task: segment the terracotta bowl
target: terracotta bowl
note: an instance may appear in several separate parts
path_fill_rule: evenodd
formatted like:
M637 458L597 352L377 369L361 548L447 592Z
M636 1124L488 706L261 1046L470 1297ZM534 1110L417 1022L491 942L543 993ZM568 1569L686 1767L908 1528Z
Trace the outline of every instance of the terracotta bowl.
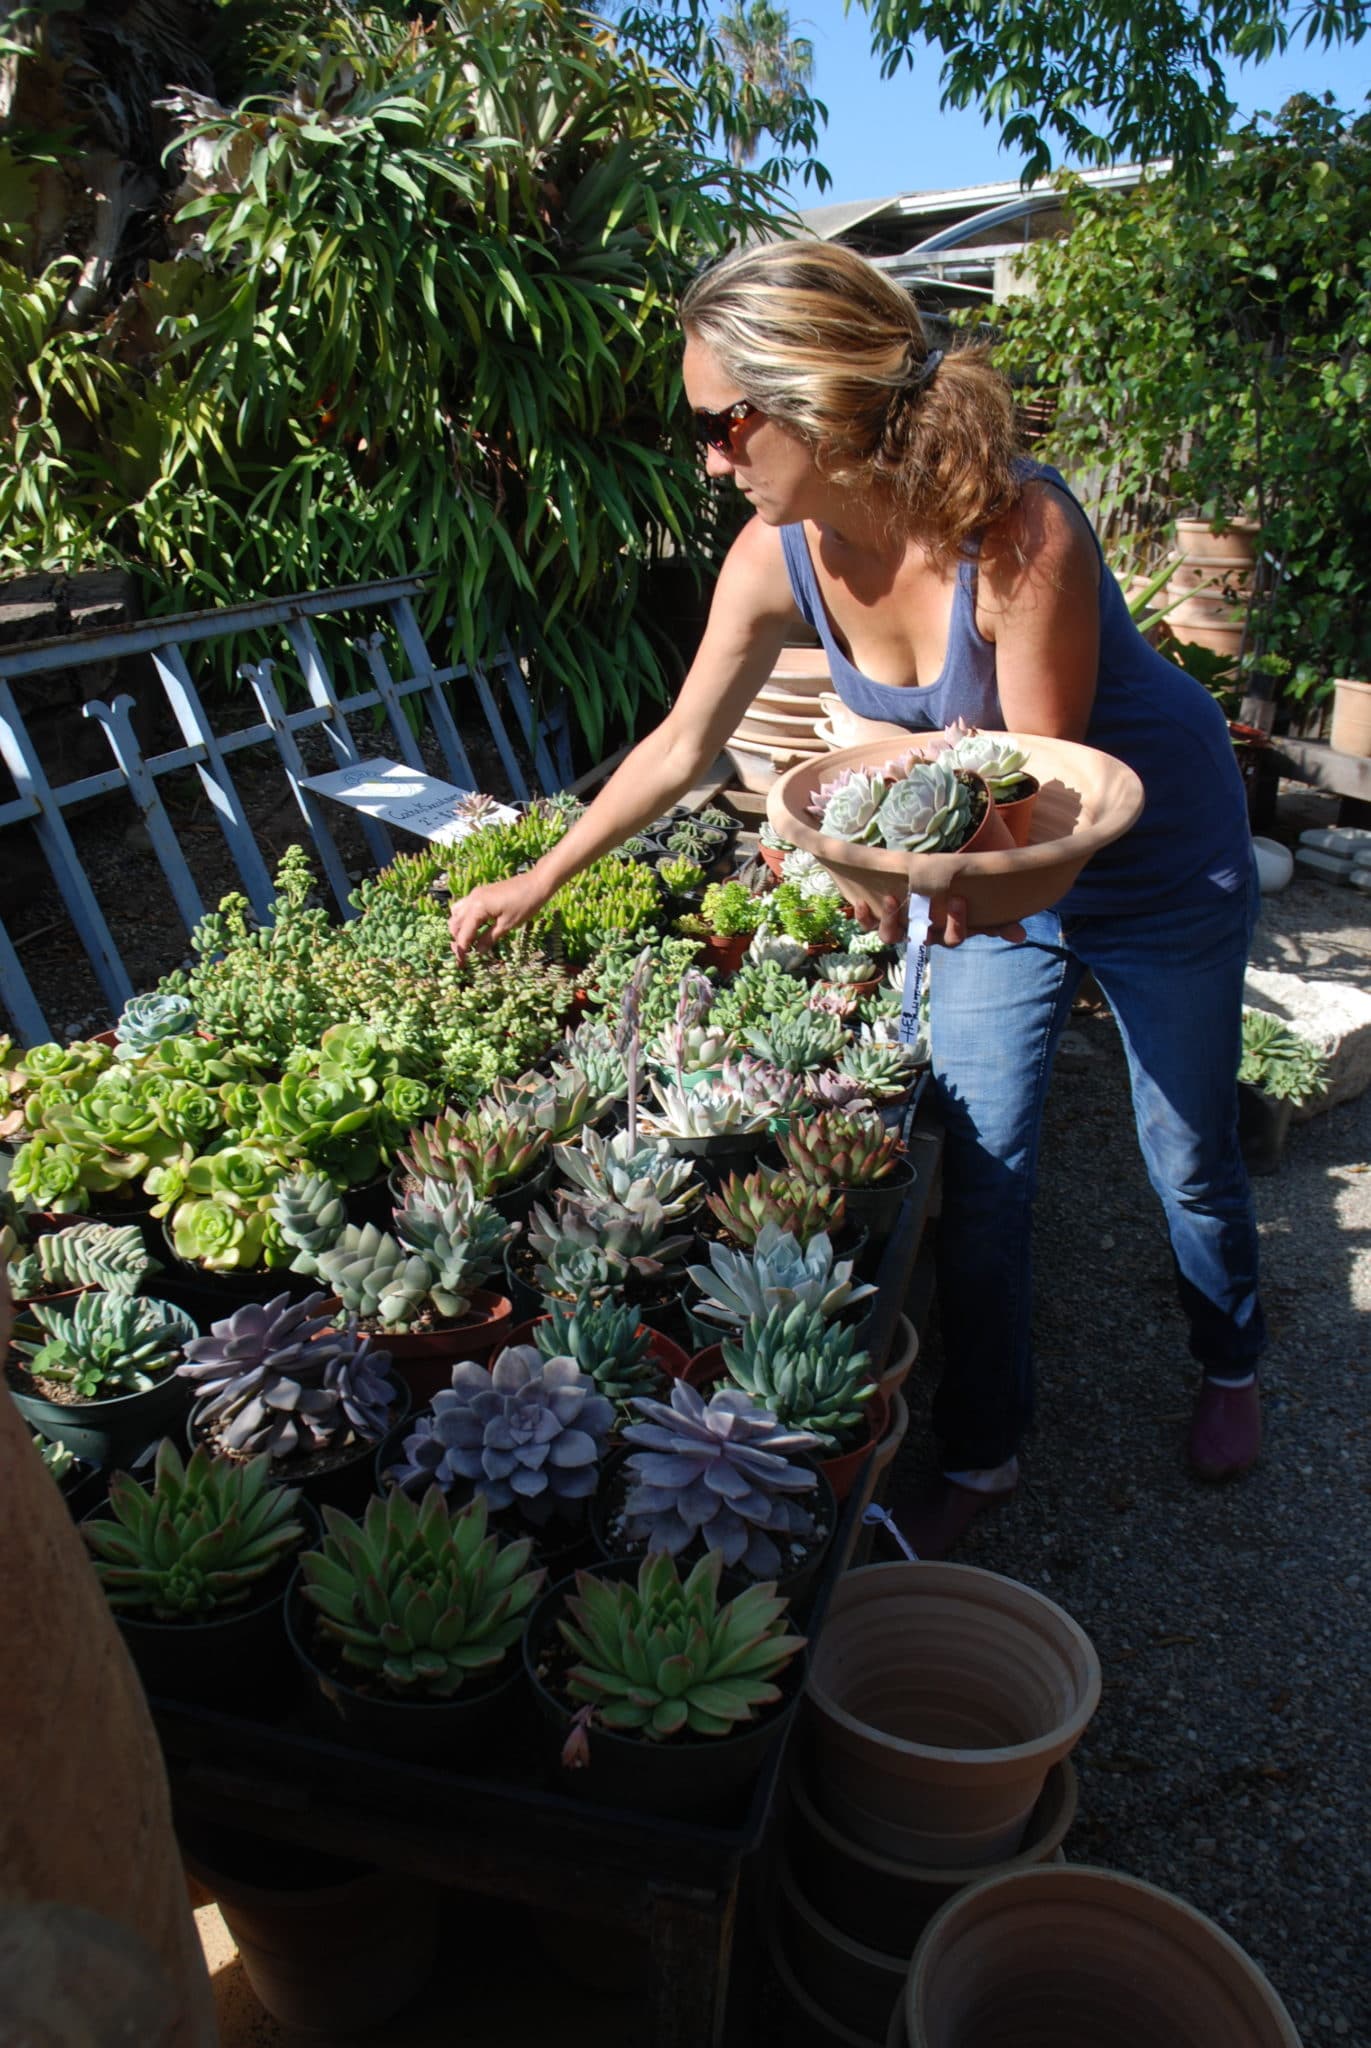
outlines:
M794 845L814 853L831 872L848 901L879 911L884 897L919 893L932 898L934 921L939 921L949 892L964 896L973 925L1001 925L1049 907L1063 897L1088 860L1131 828L1142 808L1144 788L1134 771L1110 755L1075 743L1031 735L1008 735L1027 755L1027 768L1041 784L1028 845L987 852L909 855L878 847L860 846L823 834L808 813L808 801L820 785L845 768L876 768L892 762L910 745L933 736L910 733L898 749L888 740L842 749L793 766L769 788L767 800L768 817L775 830Z

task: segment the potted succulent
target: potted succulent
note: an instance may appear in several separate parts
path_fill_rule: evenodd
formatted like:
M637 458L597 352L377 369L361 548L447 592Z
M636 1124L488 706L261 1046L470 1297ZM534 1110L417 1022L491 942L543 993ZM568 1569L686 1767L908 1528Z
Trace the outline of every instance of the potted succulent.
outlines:
M673 1230L675 1219L651 1191L650 1183L641 1180L629 1188L622 1199L559 1189L553 1213L537 1207L530 1220L526 1247L516 1247L509 1270L527 1288L530 1262L532 1283L540 1295L575 1302L583 1298L600 1299L611 1293L645 1309L673 1303L679 1290L681 1265L695 1243L693 1232ZM526 1259L522 1274L516 1260Z
M510 1222L522 1221L550 1179L552 1130L540 1121L531 1102L521 1112L499 1105L480 1107L466 1114L450 1109L435 1120L412 1131L399 1156L399 1169L393 1186L398 1201L424 1181L468 1184L475 1195L493 1205Z
M401 1488L371 1499L360 1523L326 1507L324 1543L303 1555L287 1599L287 1627L297 1656L316 1689L323 1711L343 1738L392 1756L437 1763L449 1760L504 1715L523 1676L515 1650L544 1574L530 1565L531 1539L504 1542L488 1528L487 1502L480 1496L452 1515L440 1487L429 1485L417 1507Z
M672 1384L669 1403L640 1396L632 1404L639 1417L623 1433L628 1452L607 1472L605 1492L591 1511L596 1542L610 1560L658 1551L690 1563L707 1550L720 1551L726 1571L749 1581L774 1580L796 1614L801 1612L833 1535L836 1513L831 1490L810 1457L819 1450L818 1440L804 1431L789 1429L740 1390L728 1386L705 1396L682 1380Z
M810 877L807 867L797 879L785 879L763 903L767 928L803 945L811 958L847 941L854 929L848 908L834 888L805 886ZM809 862L817 873L814 878L827 885L830 879L813 856L796 852L785 855L784 870Z
M567 1790L632 1811L708 1819L735 1812L797 1704L803 1638L788 1632L788 1606L769 1583L753 1586L729 1599L721 1598L722 1552L709 1549L682 1581L674 1560L662 1553L577 1574L547 1592L529 1617L523 1655L540 1709L555 1735Z
M758 856L777 881L781 879L783 857L794 849L793 845L778 833L768 820L763 820L758 832Z
M292 1666L282 1619L286 1586L299 1549L317 1533L317 1521L294 1488L272 1485L267 1455L240 1462L212 1455L201 1445L184 1465L171 1438L160 1443L150 1484L118 1471L110 1481L108 1503L81 1525L96 1571L147 1692L196 1701L222 1711L279 1714L290 1704Z
M681 1377L690 1361L690 1353L661 1332L640 1321L636 1309L610 1296L600 1300L584 1300L573 1303L550 1299L547 1314L515 1328L510 1334L511 1344L533 1341L545 1357L570 1357L622 1414L634 1395L655 1393L663 1380Z
M94 1466L124 1465L178 1421L188 1402L177 1373L179 1362L199 1333L193 1320L166 1302L92 1289L61 1305L31 1301L10 1340L13 1354L5 1369L13 1397L30 1426Z
M583 1132L578 1145L559 1145L554 1149L557 1168L573 1191L596 1199L607 1197L622 1203L636 1184L644 1186L671 1218L688 1216L699 1204L703 1191L690 1160L674 1153L666 1140L620 1131L607 1138L589 1130Z
M870 1356L858 1348L858 1334L851 1326L826 1322L822 1310L801 1304L775 1306L763 1317L753 1317L736 1336L697 1355L686 1378L700 1390L725 1377L791 1427L804 1429L819 1440L823 1469L839 1503L848 1497L873 1447L884 1435L889 1419L889 1400L872 1378Z
M669 907L678 917L697 907L702 899L707 881L705 869L692 859L680 857L668 857L657 861L656 871L668 899Z
M956 769L970 771L982 779L1002 822L1007 826L1015 846L1026 846L1039 789L1038 780L1026 769L1027 754L1002 734L981 732L973 727L956 731L940 758Z
M808 1075L837 1059L850 1040L850 1035L840 1019L805 1008L792 1015L777 1017L763 1024L752 1025L745 1032L746 1045L760 1059L792 1074Z
M84 1218L23 1243L18 1232L19 1216L15 1225L0 1226L0 1264L4 1264L11 1297L18 1310L30 1302L67 1299L94 1287L111 1294L137 1294L150 1275L160 1269L145 1249L142 1233L134 1225L112 1226Z
M1298 1035L1275 1014L1250 1006L1242 1012L1242 1058L1238 1069L1239 1095L1239 1136L1249 1173L1269 1174L1278 1168L1295 1109L1314 1098L1326 1084L1328 1063L1321 1047Z
M763 921L764 905L740 880L712 884L705 890L698 913L678 920L678 930L702 941L702 963L718 968L722 972L732 972L740 965L750 940Z
M297 1486L311 1501L349 1504L370 1493L370 1464L377 1443L408 1409L408 1389L392 1377L389 1355L352 1329L338 1329L323 1295L315 1292L299 1302L282 1293L267 1303L246 1303L188 1344L178 1374L196 1396L188 1427L192 1447L203 1442L218 1454L240 1461L267 1454L272 1480Z
M664 1082L654 1075L649 1082L656 1107L644 1109L640 1127L650 1136L663 1138L673 1152L696 1157L709 1165L736 1158L742 1154L755 1155L769 1127L770 1109L749 1105L734 1091L715 1082L689 1087L678 1081Z
M830 1185L844 1194L848 1222L859 1222L867 1229L872 1247L880 1247L889 1235L915 1174L898 1131L888 1130L877 1112L824 1111L808 1123L795 1122L777 1138L784 1162L798 1177L815 1185Z
M687 1268L699 1294L688 1310L702 1346L718 1341L719 1333L736 1334L755 1318L764 1320L776 1307L788 1310L798 1305L817 1310L825 1321L840 1319L860 1327L855 1311L876 1291L871 1284L852 1281L853 1263L836 1259L829 1238L821 1232L803 1242L773 1222L764 1225L750 1249L735 1249L716 1243L708 1247L709 1266L695 1265Z
M823 1231L833 1240L841 1241L846 1219L845 1196L828 1185L806 1180L792 1170L769 1171L763 1167L744 1177L730 1173L718 1190L706 1197L707 1206L728 1242L749 1248L755 1245L762 1230L770 1224L805 1240Z

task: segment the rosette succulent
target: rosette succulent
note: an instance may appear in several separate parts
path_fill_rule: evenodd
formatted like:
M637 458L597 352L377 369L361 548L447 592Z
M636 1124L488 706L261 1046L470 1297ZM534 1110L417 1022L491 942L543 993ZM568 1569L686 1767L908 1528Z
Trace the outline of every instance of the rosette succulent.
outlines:
M774 1019L765 1024L751 1026L745 1034L747 1044L754 1053L775 1067L800 1075L835 1060L848 1040L848 1034L840 1019L806 1010L793 1016Z
M856 843L874 843L879 837L878 816L886 796L887 786L883 775L855 769L838 780L838 786L824 785L820 793L825 796L820 816L821 830L832 836Z
M868 1355L858 1349L854 1329L839 1323L826 1323L821 1310L800 1304L789 1309L777 1306L763 1319L754 1317L735 1341L723 1340L724 1365L731 1380L782 1422L811 1431L829 1449L837 1449L865 1424L864 1404L876 1393Z
M451 1387L440 1391L404 1441L401 1459L386 1475L391 1484L414 1493L434 1485L446 1492L463 1485L483 1496L492 1510L516 1507L522 1516L539 1526L555 1515L574 1515L596 1488L600 1461L615 1415L613 1403L599 1391L593 1378L567 1356L546 1357L534 1346L505 1347L489 1369L471 1360L454 1366Z
M844 1195L827 1183L810 1183L793 1172L771 1172L760 1168L744 1178L729 1174L718 1192L707 1196L707 1206L731 1240L743 1246L754 1246L763 1228L773 1225L805 1241L820 1232L837 1231L846 1219Z
M902 1096L908 1089L918 1068L919 1060L914 1048L900 1043L878 1042L864 1038L844 1049L838 1063L840 1072L877 1100Z
M677 1083L664 1084L653 1076L650 1083L657 1106L655 1110L645 1110L641 1120L643 1130L669 1138L695 1138L747 1133L764 1129L768 1113L748 1106L741 1099L720 1086L707 1084L689 1088Z
M807 1098L804 1077L760 1058L744 1054L738 1058L726 1062L719 1075L719 1086L724 1092L735 1091L748 1108L762 1111L769 1118L791 1116L805 1105Z
M171 1215L171 1238L178 1257L213 1271L252 1270L263 1263L270 1217L267 1207L244 1208L230 1197L220 1196L180 1200Z
M1023 793L1024 784L1030 780L1026 752L1012 743L1007 735L983 733L973 729L954 741L941 758L945 763L981 776L996 801L1011 800Z
M718 1598L724 1558L719 1550L708 1550L682 1583L674 1560L660 1551L645 1558L634 1581L616 1582L581 1571L558 1629L576 1659L566 1685L571 1698L591 1704L606 1728L638 1733L655 1742L675 1736L725 1736L781 1698L774 1679L804 1645L804 1638L786 1633L788 1606L770 1584L750 1587L727 1603Z
M29 1303L25 1318L37 1323L45 1335L39 1342L15 1332L11 1346L28 1359L28 1372L36 1379L52 1382L66 1389L75 1401L86 1402L146 1391L173 1366L199 1334L194 1321L183 1312L163 1302L93 1290L77 1296L68 1309L35 1301Z
M736 1040L730 1031L705 1022L692 1024L674 1023L663 1028L645 1047L647 1057L658 1067L678 1075L702 1073L718 1067L736 1047Z
M622 1202L612 1198L559 1194L555 1219L542 1206L534 1206L528 1225L528 1243L542 1262L537 1269L538 1282L547 1292L575 1297L578 1288L568 1284L579 1267L566 1264L568 1253L590 1254L594 1263L582 1259L580 1267L587 1275L609 1275L593 1282L593 1292L602 1293L607 1287L622 1288L634 1277L652 1281L680 1259L693 1240L688 1234L669 1235L672 1218L643 1184L633 1184Z
M325 1287L339 1298L345 1314L396 1332L406 1331L421 1313L434 1278L428 1259L419 1253L408 1251L397 1239L369 1222L359 1226L345 1225L331 1249L317 1256L316 1273Z
M817 1437L779 1425L775 1416L736 1388L722 1388L707 1400L683 1379L672 1384L669 1403L637 1396L632 1405L643 1419L627 1427L623 1438L633 1449L627 1460L623 1531L628 1544L677 1557L696 1541L721 1554L724 1563L761 1580L781 1573L784 1561L778 1543L804 1542L815 1534L814 1515L795 1496L813 1492L818 1482L813 1468L797 1461L820 1449Z
M816 964L818 973L822 981L845 987L876 980L879 974L879 970L870 955L852 951L836 951L818 958Z
M709 1265L692 1265L687 1271L702 1295L695 1312L704 1320L737 1330L754 1318L764 1319L775 1309L812 1308L827 1322L876 1292L871 1284L852 1281L853 1262L835 1260L830 1239L821 1232L804 1244L774 1223L764 1225L751 1250L736 1250L716 1243L709 1247Z
M514 1082L497 1082L483 1106L520 1119L531 1112L536 1124L547 1133L549 1142L555 1146L573 1140L583 1128L601 1119L615 1098L613 1092L601 1093L593 1089L586 1074L564 1062L550 1076L527 1075Z
M395 1214L395 1234L406 1250L423 1257L429 1269L428 1299L441 1317L457 1320L469 1314L472 1294L498 1266L504 1248L516 1231L491 1205L474 1196L468 1182L449 1187L426 1180Z
M662 1206L664 1213L673 1217L687 1214L699 1201L700 1187L691 1162L673 1153L665 1141L653 1139L631 1141L626 1129L604 1139L587 1127L577 1145L558 1144L554 1149L557 1164L568 1184L587 1195L625 1201L635 1186L647 1190Z
M921 853L957 850L969 836L974 820L970 789L944 757L936 761L913 764L908 775L891 785L878 815L877 824L882 843L894 850Z
M889 1176L906 1150L897 1132L886 1129L879 1115L829 1111L806 1123L793 1123L788 1130L778 1134L777 1142L786 1162L801 1178L815 1185L826 1184L841 1188L869 1186Z
M124 1060L137 1059L163 1040L193 1034L197 1021L194 1005L185 995L172 992L154 991L147 994L132 997L124 1006L115 1027L117 1057Z
M61 1214L79 1214L90 1207L90 1195L84 1179L85 1157L73 1146L49 1137L35 1136L24 1143L15 1154L9 1180L9 1192L15 1200L28 1206Z
M498 1107L463 1114L450 1109L436 1120L412 1130L398 1157L401 1167L417 1181L429 1179L446 1182L469 1180L476 1194L486 1198L510 1190L533 1171L549 1144L549 1131L538 1124L531 1107L518 1114Z
M440 1490L430 1486L417 1509L402 1490L372 1499L360 1524L327 1505L323 1511L326 1532L322 1547L302 1554L303 1596L317 1609L319 1634L345 1668L398 1698L450 1699L469 1679L495 1673L523 1632L525 1614L543 1582L543 1571L530 1569L531 1538L503 1544L489 1531L486 1502L478 1499L453 1516Z
M108 1491L112 1518L84 1522L81 1531L92 1553L95 1571L112 1609L146 1619L168 1623L204 1621L249 1600L262 1581L304 1542L307 1529L297 1513L299 1491L270 1483L271 1461L263 1456L243 1462L214 1457L202 1444L184 1464L171 1438L159 1445L150 1489L125 1472L113 1473Z
M747 963L760 966L771 965L787 973L793 973L801 967L808 958L806 946L802 941L780 932L759 928L750 942L745 957Z
M367 1339L333 1325L318 1292L294 1302L284 1293L264 1303L247 1303L186 1344L184 1363L177 1368L202 1403L200 1422L207 1438L237 1455L267 1454L273 1461L346 1450L358 1443L375 1442L385 1433L398 1395L387 1351L371 1349Z
M650 1331L639 1323L637 1309L611 1300L567 1303L551 1300L546 1318L535 1323L532 1337L545 1358L568 1357L593 1380L598 1390L619 1407L633 1396L651 1391L662 1375L650 1352Z

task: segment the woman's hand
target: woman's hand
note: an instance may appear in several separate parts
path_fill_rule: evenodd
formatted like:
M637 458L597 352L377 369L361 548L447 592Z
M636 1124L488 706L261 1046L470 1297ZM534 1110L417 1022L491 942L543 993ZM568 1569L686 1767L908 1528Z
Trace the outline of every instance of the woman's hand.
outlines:
M460 965L473 949L479 953L489 952L500 939L532 918L544 905L550 892L531 870L494 883L479 886L455 902L450 913L449 928L453 951Z
M1015 943L1023 942L1026 936L1023 926L1016 922L994 927L973 927L969 925L966 899L950 894L942 905L943 915L941 923L935 920L930 929L930 942L954 948L972 935L994 935ZM866 930L878 929L881 937L887 944L901 943L907 936L908 902L892 895L884 898L880 919L865 905L855 907L856 921Z

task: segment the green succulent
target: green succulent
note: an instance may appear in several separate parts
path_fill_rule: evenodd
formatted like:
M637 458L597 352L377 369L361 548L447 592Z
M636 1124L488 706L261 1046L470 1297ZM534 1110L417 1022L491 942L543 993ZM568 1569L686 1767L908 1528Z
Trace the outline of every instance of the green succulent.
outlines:
M109 1226L98 1222L84 1221L38 1237L26 1252L14 1244L8 1260L8 1280L14 1300L26 1300L43 1289L56 1290L97 1287L111 1294L135 1295L148 1275L161 1269L146 1251L141 1231L135 1226ZM0 1251L7 1233L0 1229Z
M1275 1015L1257 1008L1244 1008L1242 1023L1242 1057L1237 1078L1277 1100L1288 1100L1298 1106L1316 1096L1327 1083L1328 1061L1320 1046L1300 1036Z
M842 1111L827 1111L808 1123L794 1122L787 1131L778 1133L777 1142L787 1165L803 1179L815 1185L828 1184L839 1188L864 1187L889 1177L906 1150L898 1132L886 1129L878 1113L852 1114Z
M463 1113L449 1110L433 1121L410 1132L406 1147L399 1152L400 1167L417 1181L469 1182L474 1192L483 1199L509 1191L534 1170L550 1142L549 1131L538 1124L531 1105L519 1113L495 1107Z
M309 1163L345 1186L360 1184L376 1176L381 1158L377 1129L384 1108L380 1082L368 1074L332 1077L287 1071L278 1082L268 1083L259 1091L254 1139L278 1155Z
M662 861L658 866L657 872L665 888L672 894L678 896L687 896L702 888L706 880L705 870L689 858L676 858Z
M559 1196L555 1218L539 1205L533 1208L527 1228L528 1245L541 1259L536 1276L549 1293L567 1293L565 1260L571 1251L594 1254L593 1273L608 1271L610 1287L623 1287L633 1275L651 1279L678 1262L693 1241L688 1234L669 1235L672 1218L644 1184L633 1183L623 1201L585 1194L577 1198L564 1192Z
M248 1209L222 1195L182 1199L170 1214L172 1244L179 1258L213 1271L249 1271L264 1263L270 1214L266 1207Z
M763 904L740 882L735 880L710 885L705 891L699 915L707 929L721 936L752 935L763 921Z
M640 1324L636 1309L611 1300L584 1300L569 1304L550 1299L546 1319L536 1322L532 1336L544 1358L569 1357L595 1381L598 1391L622 1407L634 1396L652 1392L661 1376L649 1350L650 1332Z
M12 1346L29 1360L28 1370L35 1379L50 1381L69 1389L74 1400L84 1402L148 1390L199 1334L193 1319L167 1303L95 1290L77 1296L68 1309L33 1301L25 1314L47 1334L40 1342L15 1333Z
M430 1485L418 1506L399 1488L371 1500L360 1524L327 1505L323 1511L327 1531L321 1548L303 1553L303 1594L317 1610L319 1632L347 1670L403 1699L452 1698L469 1679L496 1672L523 1631L524 1615L542 1584L544 1572L530 1569L531 1538L503 1544L488 1529L486 1501L480 1496L452 1516L440 1487Z
M492 1115L498 1113L522 1120L531 1114L537 1126L546 1132L552 1146L564 1144L604 1115L615 1098L616 1091L595 1091L585 1073L569 1063L562 1063L548 1076L532 1074L513 1082L498 1082L479 1108Z
M1027 767L1027 753L1001 734L981 733L972 730L956 740L940 758L955 768L972 771L986 782L994 801L1011 801L1024 794L1024 784L1031 779Z
M876 979L878 972L869 954L846 950L822 956L815 962L821 981L845 988Z
M426 1180L394 1215L395 1233L405 1250L423 1257L429 1271L427 1296L440 1316L456 1320L469 1314L472 1293L498 1268L504 1248L516 1233L497 1210L471 1193L469 1182L450 1186Z
M668 1139L716 1136L763 1131L767 1126L768 1111L748 1106L735 1091L716 1085L687 1086L674 1082L664 1084L654 1075L650 1083L657 1107L643 1115L640 1126L651 1135L660 1135Z
M566 1181L586 1195L624 1201L635 1186L648 1190L669 1217L685 1216L698 1204L701 1188L690 1160L674 1154L664 1140L640 1138L631 1143L626 1129L606 1138L587 1128L576 1145L556 1145L556 1162Z
M751 1587L726 1603L719 1600L723 1553L711 1548L681 1582L674 1559L659 1551L644 1558L635 1582L610 1580L580 1571L559 1630L575 1658L566 1686L572 1698L592 1705L606 1728L638 1733L655 1742L677 1735L726 1736L782 1696L773 1681L804 1645L804 1638L786 1633L788 1604L769 1583Z
M346 1207L340 1191L322 1174L303 1172L287 1176L272 1190L270 1215L280 1239L295 1253L290 1262L290 1270L312 1277L318 1274L318 1259L333 1247L347 1222Z
M703 1319L737 1331L754 1319L763 1320L776 1308L788 1310L797 1305L815 1309L826 1323L875 1292L871 1284L854 1282L852 1262L835 1260L829 1238L821 1232L804 1243L772 1222L762 1227L752 1250L738 1250L717 1244L708 1246L709 1265L692 1265L687 1271L702 1295L695 1312Z
M831 1233L840 1229L847 1218L843 1193L826 1183L814 1184L792 1172L757 1170L745 1178L730 1174L717 1192L706 1197L707 1205L730 1239L745 1247L754 1246L762 1230L772 1224L806 1241L820 1231Z
M767 925L809 946L840 941L850 922L841 899L836 895L807 893L799 881L783 881L765 901ZM793 859L794 855L786 855L787 863Z
M840 1019L808 1010L748 1028L745 1037L747 1045L758 1057L774 1066L796 1074L809 1072L836 1059L848 1041L849 1035Z
M113 1518L84 1522L82 1530L108 1601L116 1611L164 1622L204 1621L247 1601L262 1581L305 1541L306 1528L296 1511L300 1497L297 1489L271 1484L271 1459L265 1455L243 1461L214 1456L202 1444L184 1465L171 1438L159 1445L150 1489L124 1471L112 1474L108 1498Z
M50 1041L28 1048L13 1068L24 1090L31 1090L48 1080L64 1080L83 1092L113 1063L114 1053L109 1047L86 1040L79 1040L65 1046Z
M78 1462L74 1453L58 1441L46 1442L35 1434L32 1440L45 1467L54 1480L61 1486L76 1470Z
M826 1322L822 1310L799 1303L793 1307L776 1306L763 1318L754 1316L735 1342L725 1339L721 1350L729 1378L783 1423L809 1431L827 1446L837 1447L864 1423L864 1405L875 1393L868 1354L857 1349L853 1328Z
M893 850L922 853L957 850L970 835L975 821L971 786L944 757L930 762L916 762L905 777L891 786L880 809L877 823L882 843Z
M425 1256L407 1250L397 1239L368 1222L360 1226L345 1225L332 1248L317 1258L317 1275L325 1287L339 1298L344 1313L387 1330L406 1331L418 1317L433 1285L433 1272Z
M212 1200L246 1211L254 1210L269 1202L286 1171L281 1161L270 1152L254 1144L224 1144L195 1158L185 1171L185 1185L189 1196Z
M786 968L770 959L745 963L716 997L711 1009L711 1021L719 1028L741 1032L752 1026L799 1014L806 1006L806 985Z

